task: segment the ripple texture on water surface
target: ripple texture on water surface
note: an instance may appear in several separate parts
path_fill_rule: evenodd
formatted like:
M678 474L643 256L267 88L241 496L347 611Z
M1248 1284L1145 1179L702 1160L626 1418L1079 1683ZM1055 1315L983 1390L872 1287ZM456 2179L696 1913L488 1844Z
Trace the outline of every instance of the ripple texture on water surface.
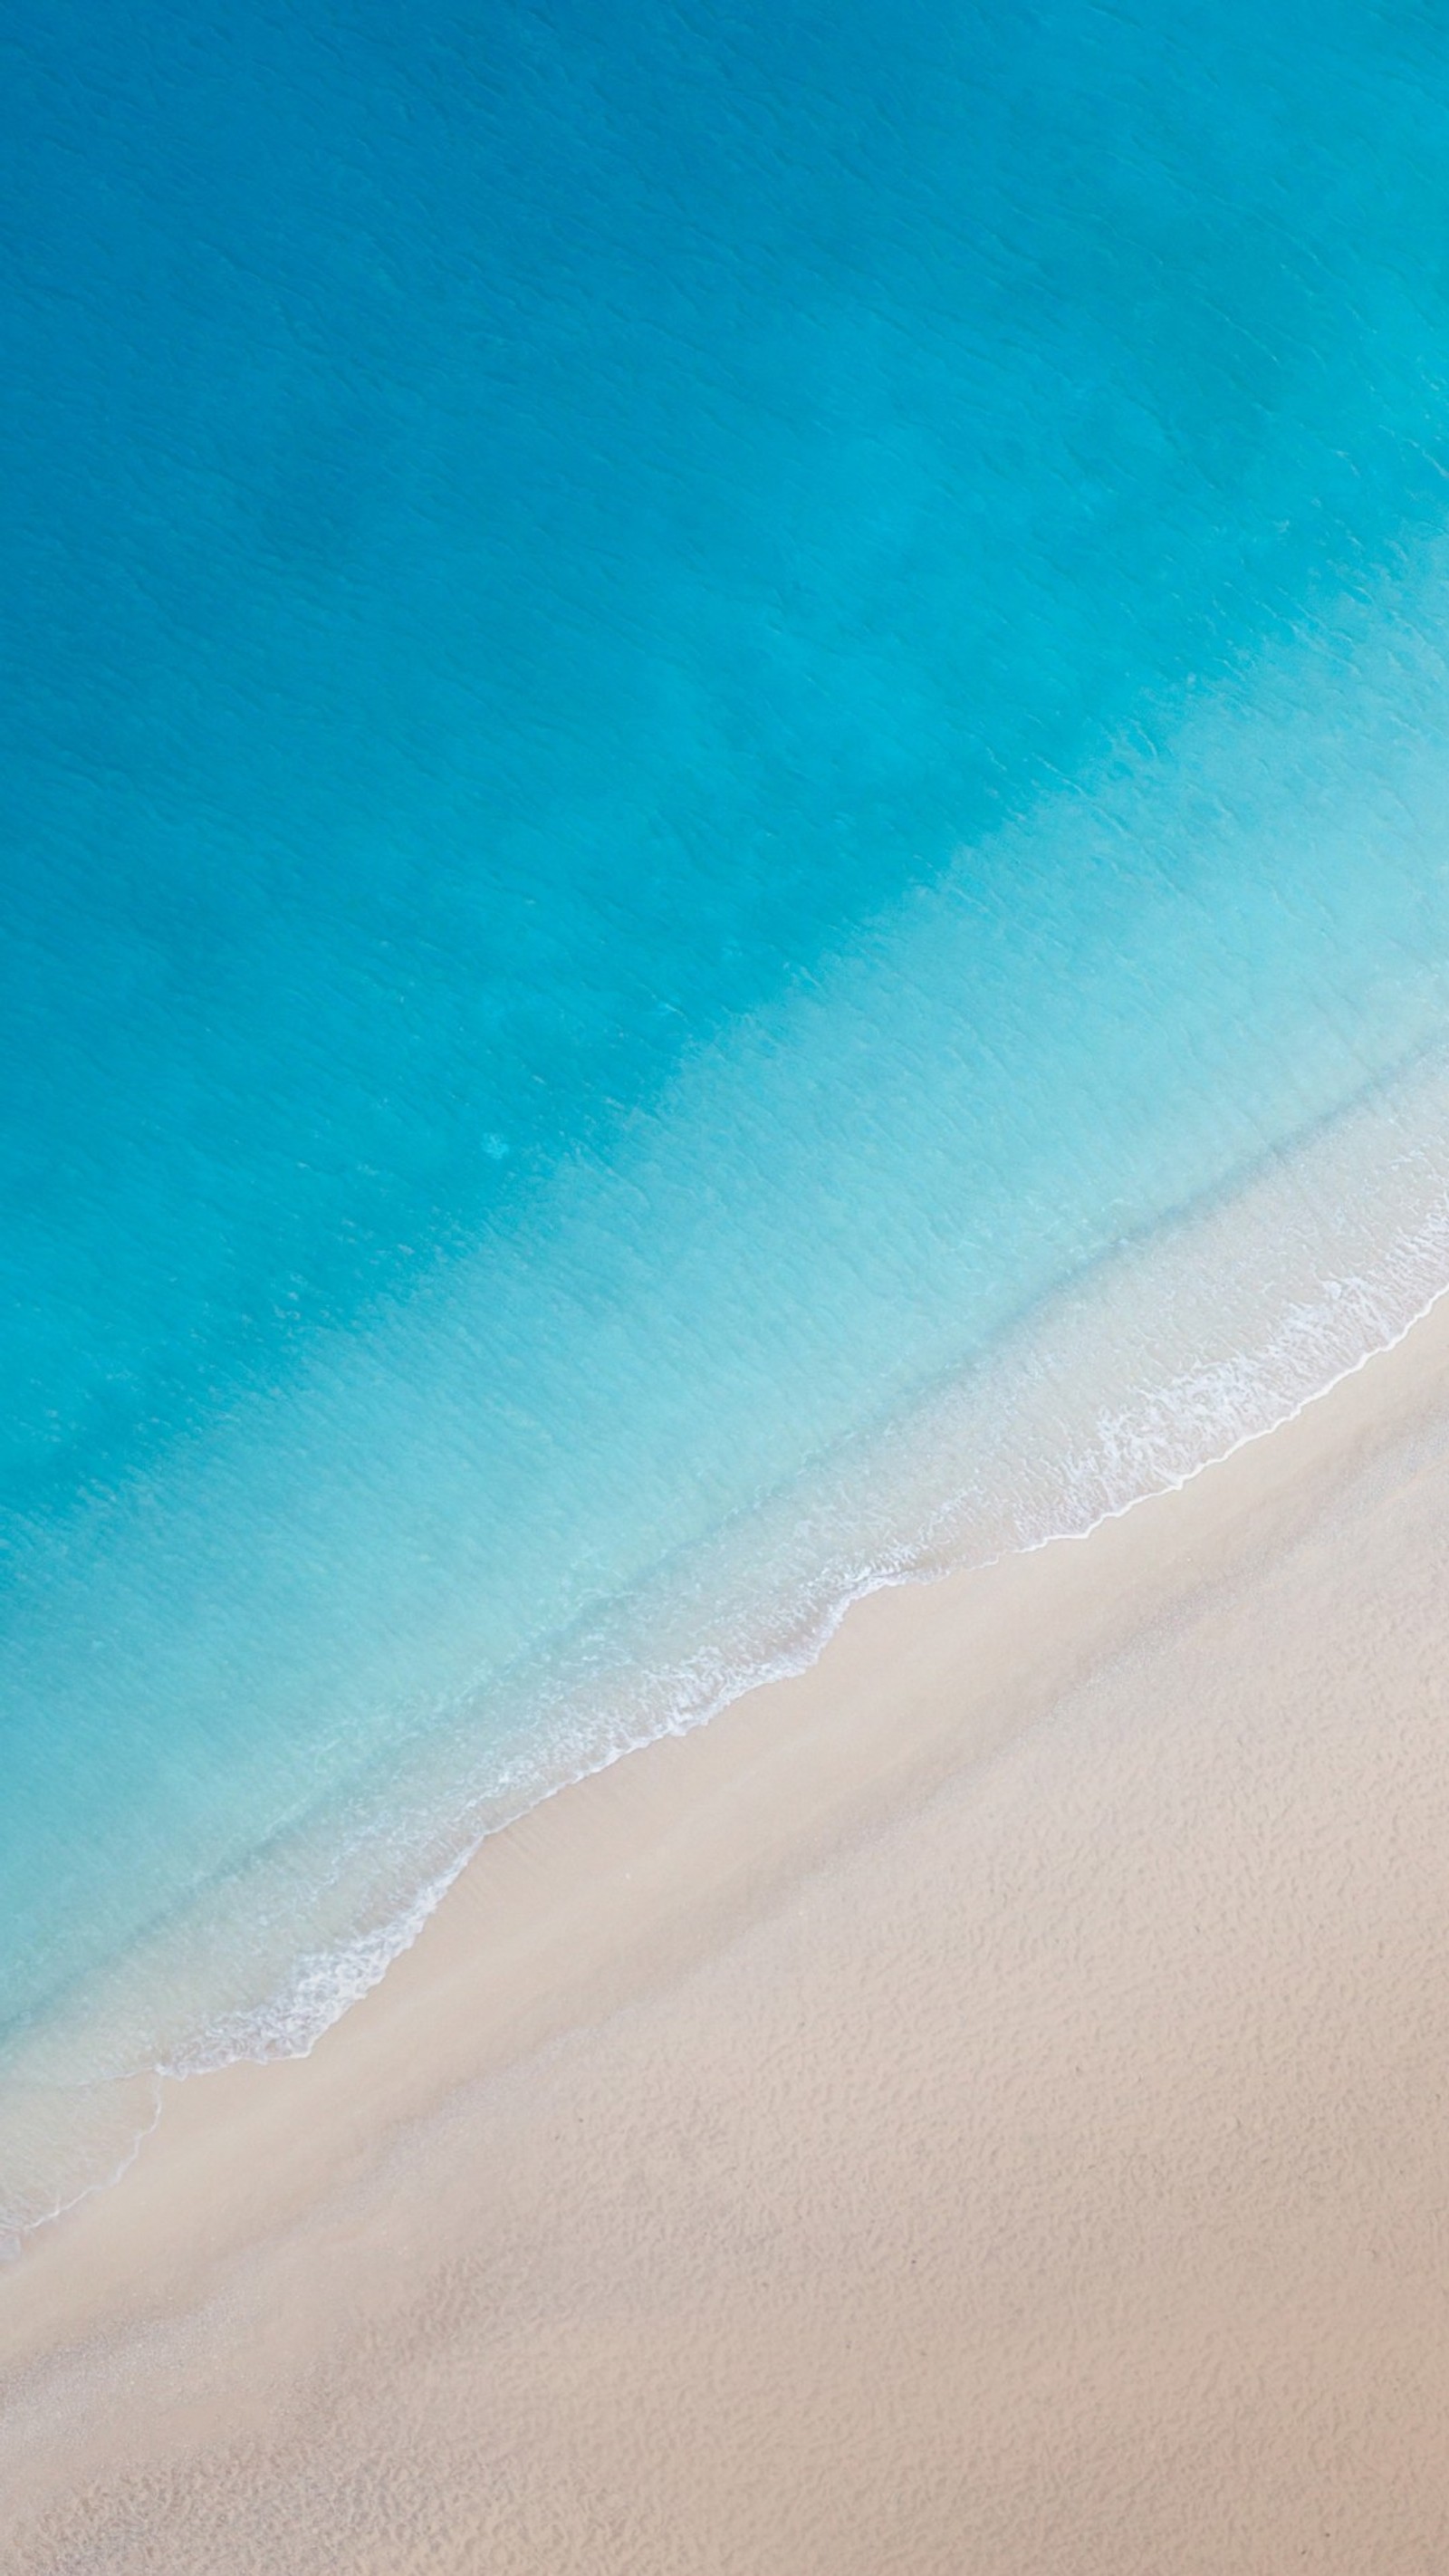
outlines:
M19 216L4 289L4 855L0 1500L0 2199L14 2231L115 2168L151 2115L157 2069L304 2045L376 1975L480 1831L578 1772L807 1655L861 1589L1084 1526L1268 1425L1403 1327L1449 1280L1449 271L1449 46L1431 11L1267 4L961 11L869 0L824 9L324 4L264 14L73 1L9 43L0 107Z

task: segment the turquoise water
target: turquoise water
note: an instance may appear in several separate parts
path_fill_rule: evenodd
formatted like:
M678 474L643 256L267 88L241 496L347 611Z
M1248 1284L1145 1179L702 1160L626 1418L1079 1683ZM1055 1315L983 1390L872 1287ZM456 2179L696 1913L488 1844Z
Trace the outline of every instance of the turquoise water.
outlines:
M377 1968L476 1832L574 1772L809 1650L844 1599L870 1582L1080 1525L1270 1420L1401 1325L1449 1277L1438 1060L1449 1018L1449 42L1429 9L1316 5L951 10L899 0L697 14L664 7L75 5L5 30L4 891L0 2025L10 2062L7 2207L18 2224L108 2167L156 2067L304 2043Z

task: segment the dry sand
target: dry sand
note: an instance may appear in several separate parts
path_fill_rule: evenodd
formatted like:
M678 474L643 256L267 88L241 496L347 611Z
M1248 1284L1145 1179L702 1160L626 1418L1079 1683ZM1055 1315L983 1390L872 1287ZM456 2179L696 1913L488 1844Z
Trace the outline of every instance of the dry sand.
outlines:
M858 1607L816 1669L565 1794L487 1846L407 1959L306 2061L178 2086L130 2175L47 2232L0 2281L0 2566L25 2576L323 2576L430 2570L515 2576L1203 2576L1444 2576L1449 2544L1449 1307L1273 1437L1078 1543Z

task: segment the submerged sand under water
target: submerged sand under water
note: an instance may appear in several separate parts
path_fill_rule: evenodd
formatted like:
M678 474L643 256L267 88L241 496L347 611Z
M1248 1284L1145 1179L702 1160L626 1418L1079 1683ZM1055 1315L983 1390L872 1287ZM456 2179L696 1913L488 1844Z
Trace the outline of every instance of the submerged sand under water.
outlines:
M6 2576L488 2569L490 2576L800 2576L1332 2571L1418 2576L1449 2556L1449 1313L1445 1307L1270 1438L1084 1539L858 1606L816 1669L553 1799L486 1847L406 1960L307 2060L177 2086L129 2177L37 2240L0 2286Z

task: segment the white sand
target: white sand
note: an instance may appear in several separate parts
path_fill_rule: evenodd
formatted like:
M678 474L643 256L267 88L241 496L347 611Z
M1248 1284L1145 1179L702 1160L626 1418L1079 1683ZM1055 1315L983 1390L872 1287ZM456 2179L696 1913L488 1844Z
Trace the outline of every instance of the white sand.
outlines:
M487 1848L405 1962L304 2062L181 2086L129 2177L40 2238L0 2284L2 2566L32 2576L488 2570L488 2576L996 2576L1278 2576L1290 2569L1396 2576L1449 2570L1449 1307L1267 1442L1092 1536L965 1580L862 1604L815 1671L560 1797Z

